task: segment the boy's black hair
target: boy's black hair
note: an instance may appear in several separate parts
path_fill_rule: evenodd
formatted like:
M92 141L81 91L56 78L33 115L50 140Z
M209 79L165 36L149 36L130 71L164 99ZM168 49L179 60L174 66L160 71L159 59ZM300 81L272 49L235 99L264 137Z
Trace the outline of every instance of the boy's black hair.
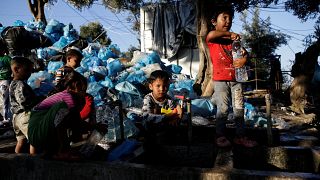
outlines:
M157 70L155 71L154 71L151 73L149 79L148 77L148 82L151 83L152 83L157 79L161 79L165 81L169 81L170 80L170 76L169 75L166 71L161 70Z
M72 89L73 90L81 91L85 92L87 88L87 79L82 75L76 71L74 70L73 70L67 74L64 78L59 81L59 82L51 92L49 92L48 96L49 96L67 89L68 88ZM77 89L76 85L80 85L80 89Z
M33 63L30 59L29 59L25 57L20 56L17 56L13 57L11 61L11 65L17 65L26 67L34 64Z
M74 56L78 58L78 59L82 59L83 57L83 56L80 49L73 47L69 48L66 52L66 58L68 58L70 56Z
M216 21L218 16L220 15L218 14L225 13L229 14L233 19L234 15L234 10L232 6L230 5L216 5L211 16L211 20L215 20Z

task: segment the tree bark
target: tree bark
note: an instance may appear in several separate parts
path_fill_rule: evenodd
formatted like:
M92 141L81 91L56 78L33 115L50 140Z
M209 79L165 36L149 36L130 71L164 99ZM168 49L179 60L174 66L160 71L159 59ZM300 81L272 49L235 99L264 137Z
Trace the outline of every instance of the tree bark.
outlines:
M305 106L307 103L307 95L308 93L312 94L314 90L310 89L311 82L313 78L315 70L315 65L316 65L320 50L320 40L318 40L318 41L309 47L308 47L304 53L297 53L295 57L295 62L293 66L292 67L291 73L294 78L294 79L290 87L290 93L291 109L299 114L304 114L304 110Z
M201 88L201 95L204 96L210 96L214 93L213 86L211 78L212 80L212 67L209 50L206 43L206 37L208 33L210 30L211 23L210 21L210 17L213 5L213 2L208 0L198 0L197 3L197 39L199 50L199 59L200 63L198 72L195 84L198 88L199 92Z
M39 22L40 21L44 23L44 24L48 24L47 23L44 10L44 5L49 1L47 0L28 0L28 2L29 8L35 20L35 21Z

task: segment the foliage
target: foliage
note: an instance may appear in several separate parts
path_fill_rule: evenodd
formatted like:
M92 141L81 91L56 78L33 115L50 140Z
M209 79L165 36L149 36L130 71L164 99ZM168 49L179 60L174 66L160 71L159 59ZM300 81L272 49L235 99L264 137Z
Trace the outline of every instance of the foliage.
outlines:
M79 10L83 9L84 8L90 8L96 0L68 0L68 2Z
M280 46L287 43L288 38L289 40L289 36L278 31L274 31L271 27L270 18L268 18L264 20L259 17L259 11L260 10L256 9L255 10L252 17L252 22L251 24L246 21L247 15L246 13L243 13L241 18L240 19L243 23L243 28L245 32L242 36L242 38L246 43L247 46L251 49L251 53L255 56L258 57L262 57L275 55L275 50Z
M80 26L80 35L81 37L89 40L89 42L91 41L95 41L97 40L100 44L104 45L108 45L112 43L111 42L110 38L107 37L107 33L105 29L103 27L99 22L91 22L86 25L82 26Z
M274 31L271 27L270 18L264 20L259 17L259 10L257 7L252 14L252 23L247 22L247 14L245 11L240 18L243 23L244 34L241 36L243 41L244 41L247 48L251 50L250 54L252 58L250 59L252 64L251 67L256 67L256 71L257 77L254 78L262 79L266 80L270 78L271 66L270 61L276 57L275 50L283 44L287 44L287 40L290 37L278 31Z
M320 19L319 13L320 11L319 7L320 3L320 1L316 0L287 0L285 3L285 9L289 11L293 11L293 14L297 16L298 16L298 18L303 20L305 21L309 18L316 18L318 15Z
M127 51L126 53L125 51L125 57L129 59L132 59L133 57L134 50L135 51L139 50L139 48L132 46L130 46Z

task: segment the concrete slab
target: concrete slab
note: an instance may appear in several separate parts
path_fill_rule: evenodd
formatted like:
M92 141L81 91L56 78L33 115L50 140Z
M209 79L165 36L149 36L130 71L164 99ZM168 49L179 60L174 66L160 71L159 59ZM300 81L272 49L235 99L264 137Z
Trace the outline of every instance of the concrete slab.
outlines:
M8 154L2 153L0 156L0 172L2 180L35 180L39 179L56 180L74 179L81 180L132 180L136 179L137 180L145 179L152 180L164 180L162 179L173 180L222 180L226 179L231 180L255 180L259 179L278 180L299 180L320 179L320 175L309 173L292 173L284 172L264 171L242 170L236 169L224 170L217 168L201 168L179 167L167 167L149 166L131 163L114 163L85 161L79 162L65 162L49 160L45 160L38 157L32 157L25 154Z

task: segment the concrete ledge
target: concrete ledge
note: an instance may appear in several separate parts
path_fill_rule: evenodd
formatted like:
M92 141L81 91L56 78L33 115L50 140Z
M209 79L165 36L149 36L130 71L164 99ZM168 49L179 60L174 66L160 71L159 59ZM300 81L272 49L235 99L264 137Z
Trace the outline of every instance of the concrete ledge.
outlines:
M295 180L320 179L320 175L309 173L293 173L269 171L263 171L241 170L235 169L225 170L217 168L199 168L177 167L170 167L148 166L139 164L127 163L114 163L86 161L78 162L65 162L49 160L45 160L38 157L32 157L26 154L12 154L0 153L0 174L2 180L44 180L62 180L66 179L83 180L130 180L134 179L139 180L143 179L156 180L164 179L171 180L194 180L198 179L209 180L217 180L231 179L242 180L260 179L277 180L286 179Z

